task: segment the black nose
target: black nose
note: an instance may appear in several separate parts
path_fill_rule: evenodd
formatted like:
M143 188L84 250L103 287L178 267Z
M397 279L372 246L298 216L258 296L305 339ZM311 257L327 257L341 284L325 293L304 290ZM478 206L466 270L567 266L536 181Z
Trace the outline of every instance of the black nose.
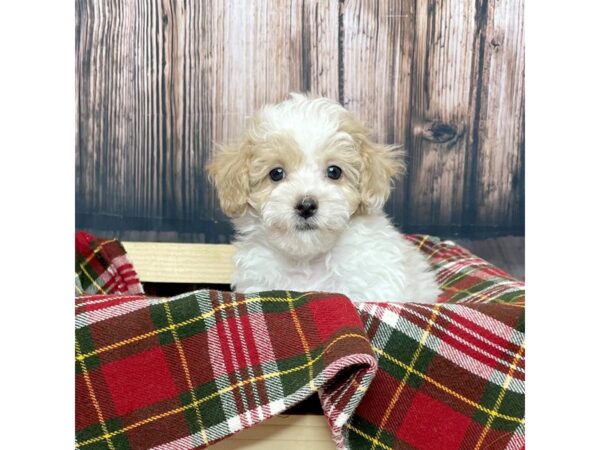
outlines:
M317 201L310 197L305 197L299 202L297 204L295 208L298 214L302 217L306 219L314 215L317 209L318 209L318 205Z

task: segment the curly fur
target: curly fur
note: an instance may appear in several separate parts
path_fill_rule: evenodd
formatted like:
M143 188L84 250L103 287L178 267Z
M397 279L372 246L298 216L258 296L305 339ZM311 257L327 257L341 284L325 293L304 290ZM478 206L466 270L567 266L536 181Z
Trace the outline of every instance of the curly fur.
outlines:
M255 114L238 144L218 147L208 167L209 174L216 187L222 209L232 219L237 233L234 277L232 284L237 291L248 292L276 289L341 292L353 300L404 301L435 302L439 289L425 259L412 244L408 243L393 226L383 212L383 207L390 194L394 177L403 171L402 153L397 146L377 144L369 136L369 131L358 119L336 102L325 98L291 94L291 98L278 104L267 105ZM317 213L309 218L300 217L295 208L300 200L309 197L318 201ZM342 168L342 177L336 181L326 177L326 170L331 164ZM277 183L270 179L269 172L276 167L285 169L285 178Z

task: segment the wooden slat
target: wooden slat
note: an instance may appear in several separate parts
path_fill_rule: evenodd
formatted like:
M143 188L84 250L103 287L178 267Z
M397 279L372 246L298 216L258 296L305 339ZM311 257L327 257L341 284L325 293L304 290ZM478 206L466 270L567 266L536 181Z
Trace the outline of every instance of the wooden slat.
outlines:
M407 149L410 121L410 98L412 54L414 35L414 2L409 0L368 2L359 0L349 0L343 3L342 15L343 25L343 94L342 103L372 129L374 136L379 142L402 145ZM396 184L387 208L397 221L401 221L405 193L402 180Z
M338 17L340 4L338 0L324 0L319 1L302 1L302 31L301 35L302 53L301 67L302 75L301 91L321 95L335 99L339 99L339 49L340 45L339 38L339 21Z
M232 450L236 449L261 450L303 450L308 448L318 450L331 450L335 448L328 425L324 416L308 415L283 415L275 417L232 436L214 445L214 450Z
M472 130L471 125L475 106L472 101L477 82L478 31L480 26L479 5L477 1L451 1L430 0L416 2L415 45L413 59L411 156L406 208L405 212L412 226L451 226L462 225L467 154L470 148Z
M232 245L204 244L160 243L131 242L122 242L142 282L189 283L229 284L233 270L232 257L235 249Z
M525 121L524 82L525 51L524 46L524 0L489 0L481 74L481 94L479 108L478 134L476 158L472 188L472 207L474 211L473 217L478 225L499 226L519 226L524 215L524 143L525 139L524 126Z

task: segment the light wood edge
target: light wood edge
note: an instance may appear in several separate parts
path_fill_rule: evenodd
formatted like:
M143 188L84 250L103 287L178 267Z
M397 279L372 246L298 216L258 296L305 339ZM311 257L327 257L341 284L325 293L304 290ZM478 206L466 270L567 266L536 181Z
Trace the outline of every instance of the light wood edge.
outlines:
M301 449L332 450L336 448L332 439L331 433L324 416L320 415L281 415L272 418L262 423L233 435L213 446L214 450L231 450L238 449L259 450Z
M126 242L122 243L139 277L142 282L185 283L230 284L233 268L232 257L234 253L234 246L227 244L199 244L177 243L141 242Z

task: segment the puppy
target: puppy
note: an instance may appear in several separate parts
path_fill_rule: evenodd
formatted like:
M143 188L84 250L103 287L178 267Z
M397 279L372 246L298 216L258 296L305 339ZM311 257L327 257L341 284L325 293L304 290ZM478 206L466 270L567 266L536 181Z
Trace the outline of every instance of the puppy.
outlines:
M368 130L348 111L339 104L326 98L311 98L298 94L291 94L291 98L279 104L265 106L255 114L238 144L219 147L208 167L209 175L216 188L222 209L232 220L237 234L232 285L236 291L244 293L271 290L319 291L343 293L354 301L435 302L440 291L424 256L395 229L383 212L383 207L390 193L392 178L404 168L399 150L393 146L376 144L369 137Z

